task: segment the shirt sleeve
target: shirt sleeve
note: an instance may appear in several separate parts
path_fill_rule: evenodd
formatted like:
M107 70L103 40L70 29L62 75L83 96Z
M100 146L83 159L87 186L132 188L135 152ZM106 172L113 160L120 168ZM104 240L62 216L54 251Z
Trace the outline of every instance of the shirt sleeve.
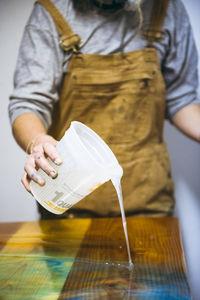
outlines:
M59 89L62 81L63 73L63 53L59 45L59 37L52 19L41 5L35 4L34 8L25 28L20 47L14 77L14 87L11 95L8 109L11 125L19 115L26 113L35 113L42 121L47 129L52 123L51 115L54 104L59 99Z
M171 1L172 5L174 5L173 10L173 15L174 25L172 30L168 33L169 37L169 41L167 54L162 65L162 69L166 85L166 99L167 103L166 112L166 116L170 121L176 113L181 109L187 105L194 103L199 103L200 105L200 100L197 92L198 88L198 58L197 51L189 18L187 13L181 1L177 0L178 1Z

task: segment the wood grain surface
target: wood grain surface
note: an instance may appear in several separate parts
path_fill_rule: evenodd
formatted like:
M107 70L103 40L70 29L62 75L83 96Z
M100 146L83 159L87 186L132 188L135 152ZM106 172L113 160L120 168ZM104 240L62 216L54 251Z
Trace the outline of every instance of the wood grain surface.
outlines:
M20 223L13 224L9 223L0 224L0 300L21 299L45 299L137 299L159 300L172 299L190 299L190 294L186 276L185 265L177 218L135 218L129 217L127 221L127 225L134 268L132 272L128 268L128 258L121 218L97 219L75 219Z

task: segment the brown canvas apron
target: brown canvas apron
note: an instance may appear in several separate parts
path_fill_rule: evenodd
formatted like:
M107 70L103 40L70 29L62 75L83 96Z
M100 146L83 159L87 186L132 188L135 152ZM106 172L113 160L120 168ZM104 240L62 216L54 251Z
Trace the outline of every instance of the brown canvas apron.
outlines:
M161 37L161 29L167 6L167 1L157 1L157 6L154 5L154 14L151 19L149 30L144 34L149 43L147 48L127 53L107 55L85 54L76 52L80 38L74 34L69 26L59 12L49 0L38 0L52 15L59 33L63 39L63 43L67 51L71 47L74 51L68 67L59 101L56 105L53 117L53 124L49 131L57 140L61 139L73 120L82 122L99 134L110 147L116 156L124 171L122 183L125 210L127 215L167 216L172 215L174 207L173 184L170 173L170 167L168 155L163 138L163 131L165 108L165 86L160 69L160 65L156 51L153 47L153 42ZM120 211L116 193L112 184L108 182L96 190L73 207L72 211L76 213L80 211L93 214L95 216L120 216Z

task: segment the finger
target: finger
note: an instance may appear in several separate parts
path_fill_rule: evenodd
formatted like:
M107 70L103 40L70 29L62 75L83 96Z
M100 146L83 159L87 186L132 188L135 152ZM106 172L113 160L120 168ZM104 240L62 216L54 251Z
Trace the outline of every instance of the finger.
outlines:
M33 166L29 164L26 164L24 168L24 169L27 174L29 178L30 179L37 183L41 186L43 186L45 183L44 179L41 177Z
M27 176L27 173L25 173L21 179L21 181L27 191L32 194L31 190L30 189L30 180Z
M56 170L52 167L44 156L43 154L39 153L34 153L35 162L36 166L40 168L49 176L53 178L53 179L57 177L57 175L58 175Z
M46 155L57 165L61 165L62 163L62 159L57 150L56 151L56 147L50 143L45 143L43 147Z

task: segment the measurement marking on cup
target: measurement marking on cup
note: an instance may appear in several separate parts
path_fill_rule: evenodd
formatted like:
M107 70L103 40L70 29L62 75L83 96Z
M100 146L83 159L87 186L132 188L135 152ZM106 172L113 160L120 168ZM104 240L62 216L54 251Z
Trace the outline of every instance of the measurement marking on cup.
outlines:
M102 185L102 183L98 183L96 187L95 185L95 187L90 189L90 192L93 192L94 191Z
M55 203L56 202L65 194L62 192L55 191L56 196L51 200L51 201Z
M70 188L70 186L66 184L66 183L65 181L62 185L62 187L66 192L71 194L78 199L82 200L81 199L85 196L78 193L74 190Z
M44 201L44 204L45 202L48 206L53 208L53 209L62 213L66 211L66 209L63 209L56 206L52 203L49 201Z
M71 204L70 204L63 200L61 200L61 197L65 195L64 194L63 192L56 191L54 192L56 196L50 201L46 202L45 203L52 207L54 207L56 209L57 206L61 211L63 208L64 212L65 210L70 208L73 205Z

